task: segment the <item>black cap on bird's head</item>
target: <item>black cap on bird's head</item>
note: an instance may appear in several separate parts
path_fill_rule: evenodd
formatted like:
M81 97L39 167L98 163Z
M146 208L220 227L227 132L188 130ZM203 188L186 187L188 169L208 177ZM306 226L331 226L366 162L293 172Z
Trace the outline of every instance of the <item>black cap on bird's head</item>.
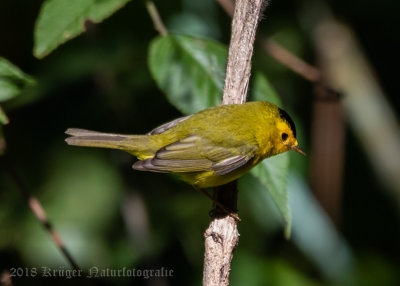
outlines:
M298 145L296 138L296 129L294 121L292 119L287 112L280 108L278 108L279 112L279 115L282 120L285 121L291 130L294 137L295 144L285 144L288 146L293 150L303 155L307 155L306 154ZM284 133L282 135L282 140L285 141L288 135Z
M280 118L286 121L289 125L292 131L295 138L296 138L296 129L294 121L291 118L287 112L280 108L278 108L279 110Z

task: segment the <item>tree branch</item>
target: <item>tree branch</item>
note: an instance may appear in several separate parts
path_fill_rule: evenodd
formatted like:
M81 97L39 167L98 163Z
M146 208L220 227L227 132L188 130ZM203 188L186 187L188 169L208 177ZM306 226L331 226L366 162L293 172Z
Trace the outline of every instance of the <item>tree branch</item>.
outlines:
M260 16L266 1L260 0L236 0L232 24L232 30L223 98L223 104L240 104L245 102L248 88L251 68L251 61L253 50L256 31ZM203 280L203 285L229 285L229 280L230 266L234 250L238 244L239 234L236 220L222 212L216 206L213 212L213 219L204 234L205 238L205 250ZM237 212L237 190L236 181L216 189L216 200L234 212Z
M1 162L3 166L10 176L14 181L23 197L24 197L30 208L32 212L36 217L49 234L51 238L55 244L69 263L74 270L81 270L77 264L70 254L57 231L53 227L47 217L46 213L41 204L36 197L32 196L30 191L28 187L26 186L18 172L15 170L11 163L4 154L1 158Z
M263 6L265 1L259 0L243 1L241 0L236 2L232 23L232 30L228 61L225 82L223 98L223 104L240 104L245 102L247 93L250 76L251 66L251 60L252 56L256 31Z

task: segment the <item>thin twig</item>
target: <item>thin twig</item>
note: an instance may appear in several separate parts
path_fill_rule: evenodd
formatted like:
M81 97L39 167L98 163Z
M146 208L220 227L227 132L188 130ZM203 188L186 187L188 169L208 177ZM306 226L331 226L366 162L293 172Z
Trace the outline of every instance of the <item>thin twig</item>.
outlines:
M4 270L0 275L0 285L3 286L11 286L13 285L12 280L11 274L9 270Z
M1 158L2 165L14 181L18 188L18 189L28 204L32 212L47 231L55 244L59 249L74 270L81 270L77 264L74 260L71 255L66 248L58 232L54 229L52 225L48 219L44 209L41 204L36 197L32 196L30 191L28 187L27 187L19 174L12 165L6 155L3 155Z
M225 11L230 17L233 17L234 9L234 2L231 0L217 0L217 1Z
M308 81L316 83L320 83L320 72L318 68L304 61L304 60L292 53L284 47L275 41L264 36L264 38L261 42L265 50L269 55L282 64ZM217 1L225 11L228 15L232 16L235 4L233 0L217 0Z
M154 28L161 34L159 35L165 36L169 33L168 32L158 12L157 8L153 2L154 1L146 0L145 2L146 8L151 18L154 25Z
M319 69L309 64L289 51L285 48L273 40L266 38L261 41L262 45L266 52L276 60L307 80L315 83L320 82L321 78L321 74Z

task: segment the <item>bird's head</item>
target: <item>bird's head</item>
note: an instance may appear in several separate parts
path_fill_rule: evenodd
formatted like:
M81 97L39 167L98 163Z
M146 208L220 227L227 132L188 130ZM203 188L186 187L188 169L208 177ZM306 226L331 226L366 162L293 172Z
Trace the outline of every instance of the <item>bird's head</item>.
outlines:
M276 124L277 132L277 137L275 141L275 148L276 154L282 153L286 151L293 150L303 155L307 154L298 146L298 142L296 138L296 128L294 122L288 114L283 109L278 108L279 114Z

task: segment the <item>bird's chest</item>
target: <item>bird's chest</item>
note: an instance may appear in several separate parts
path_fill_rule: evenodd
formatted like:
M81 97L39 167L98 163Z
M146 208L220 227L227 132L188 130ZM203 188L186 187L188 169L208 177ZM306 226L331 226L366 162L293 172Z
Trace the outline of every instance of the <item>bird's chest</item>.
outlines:
M258 158L256 158L256 164L264 159L269 157L273 155L274 151L274 142L270 133L268 132L260 132L255 135L255 140L257 143L258 149L256 153Z

